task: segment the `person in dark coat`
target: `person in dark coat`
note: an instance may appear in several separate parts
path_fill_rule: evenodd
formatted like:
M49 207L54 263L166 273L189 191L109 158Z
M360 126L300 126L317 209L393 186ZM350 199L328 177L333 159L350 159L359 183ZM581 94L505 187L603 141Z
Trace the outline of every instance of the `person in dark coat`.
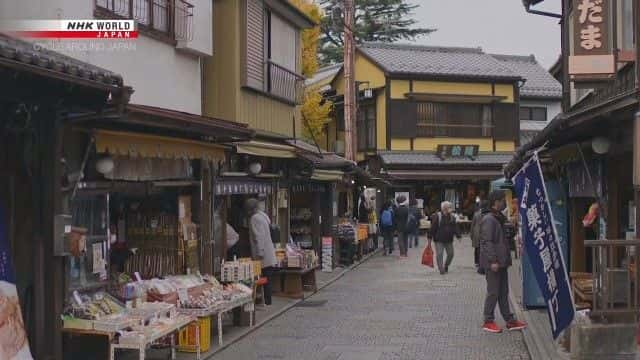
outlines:
M471 235L470 233L473 249L474 247L474 263L477 269L478 273L484 274L484 270L479 266L480 256L480 223L483 215L483 211L487 209L489 204L487 200L482 200L479 205L479 207L474 214L472 221L471 228Z
M410 229L408 229L408 245L410 249L413 246L417 248L419 244L419 233L420 221L423 217L422 210L417 207L417 199L411 199L410 204L410 216L413 216L412 221L410 225Z
M496 190L489 194L489 208L484 210L480 224L480 265L486 273L487 289L487 294L484 307L484 321L483 330L494 333L499 333L503 331L495 322L495 308L498 303L503 319L507 322L506 326L508 330L518 330L526 328L526 324L515 319L509 304L509 286L508 269L512 264L510 245L505 235L504 226L507 219L502 212L506 207L504 191Z
M395 224L398 234L398 243L400 251L400 258L407 258L408 234L407 222L409 217L409 208L407 205L407 198L401 194L396 200L398 207L394 213L394 220Z
M455 217L452 212L452 204L445 200L441 205L441 210L432 216L432 228L431 228L433 240L436 244L436 257L439 271L442 274L448 273L449 267L452 262L454 254L454 249L453 240L454 236L460 239L461 235ZM445 251L447 255L446 262L443 261Z

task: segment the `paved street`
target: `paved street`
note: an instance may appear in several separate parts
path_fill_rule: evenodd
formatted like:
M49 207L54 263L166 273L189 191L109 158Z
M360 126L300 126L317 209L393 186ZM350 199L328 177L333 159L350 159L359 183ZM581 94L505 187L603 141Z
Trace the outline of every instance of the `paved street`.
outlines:
M368 360L399 359L492 359L529 359L522 334L518 332L498 334L488 334L481 331L482 317L481 313L485 283L483 277L475 273L472 263L472 249L467 238L462 243L456 242L456 257L449 274L444 276L419 264L422 247L410 251L408 260L400 260L395 256L389 257L377 256L357 268L303 303L216 355L214 359L306 359Z

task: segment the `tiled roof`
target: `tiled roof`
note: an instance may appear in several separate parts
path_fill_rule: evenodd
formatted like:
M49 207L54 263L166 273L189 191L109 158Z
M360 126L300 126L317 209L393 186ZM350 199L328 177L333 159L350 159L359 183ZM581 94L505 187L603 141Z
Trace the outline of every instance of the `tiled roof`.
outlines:
M512 80L519 79L519 75L513 71L502 62L483 52L481 48L437 47L402 44L374 43L366 43L358 47L362 52L383 68L386 72L398 74L412 74L448 77L485 78Z
M382 152L379 154L382 160L385 165L435 165L433 166L458 165L471 166L475 165L480 166L500 166L510 161L513 155L512 153L479 153L477 157L473 159L466 157L441 159L438 155L432 152L392 152Z
M515 73L522 77L526 81L520 92L521 97L551 98L558 99L562 99L562 85L545 69L539 64L533 55L529 56L495 55L491 55L495 58L511 69Z
M121 76L112 72L59 53L45 49L42 47L36 47L31 43L1 34L0 35L0 60L4 60L12 64L18 64L40 70L52 75L58 76L62 75L71 79L76 79L90 82L104 86L123 86L123 80Z
M333 78L339 72L342 67L342 63L332 65L318 69L314 76L305 80L305 85L308 86L312 85L321 81L329 78Z

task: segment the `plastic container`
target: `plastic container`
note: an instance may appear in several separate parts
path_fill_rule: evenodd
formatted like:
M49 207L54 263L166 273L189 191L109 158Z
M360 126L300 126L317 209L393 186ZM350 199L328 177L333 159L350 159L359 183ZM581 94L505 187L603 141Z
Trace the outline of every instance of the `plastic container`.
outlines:
M178 351L193 353L197 352L196 329L196 325L191 324L179 331L179 336ZM211 337L211 317L211 316L198 318L198 325L200 329L200 348L201 352L205 352L210 349Z

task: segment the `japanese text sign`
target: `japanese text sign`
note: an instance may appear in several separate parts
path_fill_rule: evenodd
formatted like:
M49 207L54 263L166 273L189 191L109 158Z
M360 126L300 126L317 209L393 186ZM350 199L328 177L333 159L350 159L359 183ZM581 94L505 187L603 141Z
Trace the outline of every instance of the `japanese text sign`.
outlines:
M545 300L554 338L558 337L560 333L570 325L575 315L575 310L565 263L560 249L560 245L539 162L536 154L514 178L515 190L518 199L521 231L525 250L529 258L537 282Z
M479 145L438 145L437 152L440 158L444 159L451 157L477 157L479 150Z
M611 50L609 38L610 34L609 28L610 18L610 9L612 0L575 0L574 7L574 55L601 55L610 54Z
M573 32L572 36L573 40L572 53L569 59L569 74L574 76L573 81L591 81L615 73L615 59L612 48L611 11L613 0L573 0Z

